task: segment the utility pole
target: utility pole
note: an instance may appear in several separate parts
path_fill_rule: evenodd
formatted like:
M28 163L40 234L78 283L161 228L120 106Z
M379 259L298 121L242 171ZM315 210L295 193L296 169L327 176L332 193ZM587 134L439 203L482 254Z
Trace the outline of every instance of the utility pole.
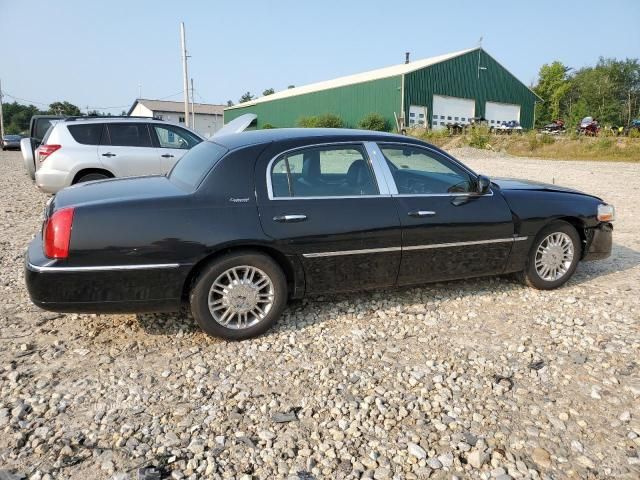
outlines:
M0 81L0 142L3 140L4 136L4 124L3 115L2 101L3 93L2 95L1 79Z
M195 115L194 102L194 98L195 94L194 93L193 78L191 78L191 107L192 119L191 128L195 129Z
M183 74L184 101L185 121L185 126L189 127L189 90L188 79L187 60L187 56L185 35L185 31L184 22L181 22L181 36L182 52Z

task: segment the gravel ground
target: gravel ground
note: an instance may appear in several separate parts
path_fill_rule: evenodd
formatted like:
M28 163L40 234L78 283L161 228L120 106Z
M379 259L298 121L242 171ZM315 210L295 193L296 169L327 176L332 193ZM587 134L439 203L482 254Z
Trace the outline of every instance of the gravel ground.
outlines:
M476 170L491 175L554 181L600 195L618 207L612 258L582 265L566 287L548 293L529 289L508 278L483 278L394 291L320 298L291 304L277 327L261 338L234 344L204 336L188 315L61 315L43 312L30 304L23 282L23 250L40 223L45 196L37 191L23 171L18 152L0 153L1 216L0 377L0 467L26 478L135 479L138 467L154 465L170 478L290 478L294 479L539 478L639 478L640 474L640 183L639 164L548 161L512 158L500 154L463 149L454 152Z

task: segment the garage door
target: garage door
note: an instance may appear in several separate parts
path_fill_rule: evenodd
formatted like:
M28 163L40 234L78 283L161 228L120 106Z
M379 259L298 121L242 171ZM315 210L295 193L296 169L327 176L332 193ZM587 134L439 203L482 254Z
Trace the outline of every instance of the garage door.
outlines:
M490 126L495 126L505 122L515 120L519 122L520 120L520 105L492 102L486 102L485 117L489 123Z
M469 124L471 120L475 115L475 100L463 98L433 95L433 108L432 129L444 128L448 124L455 124L464 125Z

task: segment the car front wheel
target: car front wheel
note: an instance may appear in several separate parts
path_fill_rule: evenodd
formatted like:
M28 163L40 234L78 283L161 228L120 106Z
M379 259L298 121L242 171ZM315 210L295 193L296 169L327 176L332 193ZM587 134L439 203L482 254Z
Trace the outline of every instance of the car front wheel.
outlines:
M567 222L557 221L543 228L537 236L529 255L527 266L523 273L524 280L526 284L538 289L551 289L558 288L569 280L575 271L581 255L581 242L577 230Z
M285 276L277 263L271 257L255 252L234 252L216 259L205 268L196 281L190 295L190 302L192 313L199 325L207 334L231 340L240 340L250 338L261 334L274 324L281 315L286 305L287 295L287 285Z

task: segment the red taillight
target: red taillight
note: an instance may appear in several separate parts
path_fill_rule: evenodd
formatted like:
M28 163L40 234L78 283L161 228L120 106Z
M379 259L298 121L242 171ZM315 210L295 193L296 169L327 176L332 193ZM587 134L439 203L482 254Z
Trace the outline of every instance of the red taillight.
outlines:
M74 212L74 208L65 208L55 212L46 222L44 229L44 236L43 240L44 246L44 255L50 258L63 259L68 257L70 239Z
M42 162L50 155L61 148L61 145L53 144L47 144L45 145L40 145L36 150L39 161Z

